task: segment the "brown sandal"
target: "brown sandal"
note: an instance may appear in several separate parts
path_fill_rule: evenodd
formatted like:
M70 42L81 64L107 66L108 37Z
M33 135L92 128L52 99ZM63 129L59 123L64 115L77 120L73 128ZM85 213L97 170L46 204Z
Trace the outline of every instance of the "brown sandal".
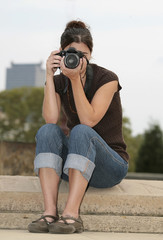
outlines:
M52 223L56 222L59 218L58 214L57 216L48 215L44 215L42 216L38 219L34 221L28 225L28 231L34 233L45 233L49 232L49 225ZM54 219L53 220L52 222L47 221L46 219L47 217L50 218ZM45 221L39 221L43 219Z
M66 217L61 216L59 220L56 222L49 225L49 232L52 233L63 234L80 233L84 231L83 222L80 216L76 220L76 218L70 216L66 216ZM75 222L73 223L68 223L67 219L68 220L72 220ZM64 222L60 222L61 219Z

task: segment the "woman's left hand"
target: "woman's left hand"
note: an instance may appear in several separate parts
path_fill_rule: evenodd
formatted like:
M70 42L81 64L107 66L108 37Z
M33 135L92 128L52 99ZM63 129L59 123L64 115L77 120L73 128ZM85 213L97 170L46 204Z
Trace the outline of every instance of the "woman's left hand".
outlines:
M62 58L60 66L60 68L63 74L69 78L71 82L72 81L75 81L80 78L80 76L84 75L86 70L87 64L87 62L85 58L80 59L80 63L79 66L75 67L77 68L71 69L67 68L64 63L64 58Z

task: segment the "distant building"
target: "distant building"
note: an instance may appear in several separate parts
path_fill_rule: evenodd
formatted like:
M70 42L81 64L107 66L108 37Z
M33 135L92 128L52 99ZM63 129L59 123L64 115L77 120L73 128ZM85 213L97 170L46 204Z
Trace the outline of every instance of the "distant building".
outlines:
M45 70L41 68L42 63L34 64L17 64L11 63L11 67L9 68L7 68L6 81L6 89L10 89L22 87L26 86L29 87L31 86L36 87L44 86L45 80Z

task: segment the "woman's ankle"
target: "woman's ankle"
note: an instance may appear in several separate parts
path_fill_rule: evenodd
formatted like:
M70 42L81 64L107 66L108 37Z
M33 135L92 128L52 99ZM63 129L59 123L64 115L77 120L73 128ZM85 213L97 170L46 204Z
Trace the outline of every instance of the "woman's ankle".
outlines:
M46 215L57 216L58 214L58 213L57 209L48 209L44 211L43 215L45 216Z
M63 217L69 216L74 218L78 218L79 217L79 213L78 212L70 211L64 211L62 214Z

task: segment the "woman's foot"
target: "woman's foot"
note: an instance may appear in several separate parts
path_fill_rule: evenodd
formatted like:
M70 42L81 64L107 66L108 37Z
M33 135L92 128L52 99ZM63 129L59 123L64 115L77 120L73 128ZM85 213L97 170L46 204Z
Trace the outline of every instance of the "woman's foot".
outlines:
M40 218L34 221L28 225L28 230L29 232L38 233L45 233L49 232L49 225L56 222L56 220L57 222L59 218L58 214L57 216L47 215L42 215Z
M83 222L80 216L77 218L76 218L69 216L61 216L61 218L56 222L49 225L49 231L50 233L65 234L80 233L84 231Z

